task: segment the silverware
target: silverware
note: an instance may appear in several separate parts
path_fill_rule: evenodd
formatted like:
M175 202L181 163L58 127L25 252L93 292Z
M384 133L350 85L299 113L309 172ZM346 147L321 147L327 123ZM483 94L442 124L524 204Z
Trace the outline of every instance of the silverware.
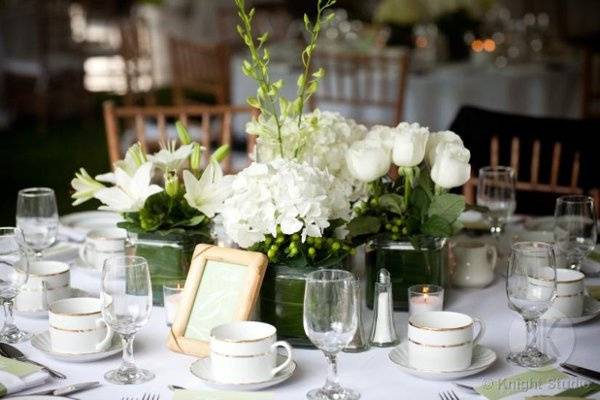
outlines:
M141 399L142 400L160 400L160 395L158 394L144 393ZM122 400L137 400L140 398L133 397L129 397L125 396L120 399Z
M35 361L29 359L17 348L6 343L0 343L0 352L4 357L15 359L19 361L30 363L41 367L45 370L52 376L59 379L66 379L66 375L63 374L46 366Z
M58 388L50 389L32 393L28 393L28 395L47 395L62 396L93 388L98 386L101 384L96 381L94 382L88 382L73 384L66 386Z
M173 391L178 390L187 390L187 389L181 386L175 385L168 385L169 390Z
M446 392L441 392L438 394L441 400L460 400L458 396L451 390Z
M459 388L472 394L479 394L479 392L477 392L473 386L471 386L463 384L457 382L453 382L453 386L454 385Z
M600 372L592 370L582 367L566 363L561 363L560 366L564 369L584 378L588 378L597 382L600 382Z

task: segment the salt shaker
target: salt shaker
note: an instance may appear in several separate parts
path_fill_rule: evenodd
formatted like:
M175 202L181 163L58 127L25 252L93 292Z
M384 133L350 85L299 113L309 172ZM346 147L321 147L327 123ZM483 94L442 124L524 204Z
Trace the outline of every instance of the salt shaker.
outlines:
M353 290L355 294L357 305L357 329L352 339L348 345L342 350L345 352L362 352L368 350L370 346L365 334L362 319L362 303L360 285L358 280L353 283Z
M387 347L396 345L399 341L395 328L393 317L393 302L391 281L389 272L385 268L381 268L378 275L378 280L375 284L374 297L374 317L370 339L370 344L379 347Z

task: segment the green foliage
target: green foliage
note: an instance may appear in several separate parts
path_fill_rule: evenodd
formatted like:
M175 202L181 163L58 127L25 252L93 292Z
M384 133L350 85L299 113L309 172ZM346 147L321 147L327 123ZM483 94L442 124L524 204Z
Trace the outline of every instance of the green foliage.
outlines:
M401 169L399 178L395 180L387 178L371 183L368 201L355 205L354 210L357 215L348 225L350 237L355 244L363 242L374 236L386 236L393 240L407 238L418 248L426 237L448 237L459 231L463 226L457 219L465 208L464 196L443 192L435 192L435 186L426 170L422 172L416 168L411 171Z
M301 58L303 69L297 80L297 97L291 101L279 95L284 84L282 80L273 81L270 76L270 54L266 44L269 36L268 31L254 39L252 27L252 21L255 14L255 8L246 11L245 0L235 0L240 20L237 31L250 52L250 60L244 60L242 66L242 72L247 76L255 80L258 86L256 96L246 99L249 105L260 110L261 114L259 121L264 121L263 134L273 135L279 146L280 157L284 157L284 145L282 135L283 124L289 119L297 118L298 127L302 126L302 116L305 105L309 98L317 90L320 79L324 76L324 70L320 69L311 73L311 64L312 58L322 26L333 18L333 12L323 18L323 12L334 4L336 0L318 0L317 7L317 15L314 22L305 14L304 19L305 28L310 35L310 40L301 53ZM270 122L274 126L275 132L269 127ZM291 154L297 154L297 148Z

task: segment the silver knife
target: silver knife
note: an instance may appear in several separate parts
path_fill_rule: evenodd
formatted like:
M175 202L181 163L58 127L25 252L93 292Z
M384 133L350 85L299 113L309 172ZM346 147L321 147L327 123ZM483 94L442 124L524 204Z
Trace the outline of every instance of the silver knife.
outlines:
M47 395L62 396L93 388L98 386L101 384L97 381L93 382L88 382L73 384L63 387L51 389L46 390L32 393L28 393L27 395Z
M578 366L566 363L563 363L559 365L564 369L565 369L577 375L594 380L596 382L600 382L600 372L592 370Z

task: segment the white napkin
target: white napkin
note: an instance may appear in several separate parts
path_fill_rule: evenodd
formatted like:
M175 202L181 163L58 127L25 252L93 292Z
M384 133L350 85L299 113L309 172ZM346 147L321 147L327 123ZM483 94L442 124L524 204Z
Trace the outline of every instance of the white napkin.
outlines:
M49 378L49 374L37 366L19 361L6 358L0 356L0 397L42 385Z

